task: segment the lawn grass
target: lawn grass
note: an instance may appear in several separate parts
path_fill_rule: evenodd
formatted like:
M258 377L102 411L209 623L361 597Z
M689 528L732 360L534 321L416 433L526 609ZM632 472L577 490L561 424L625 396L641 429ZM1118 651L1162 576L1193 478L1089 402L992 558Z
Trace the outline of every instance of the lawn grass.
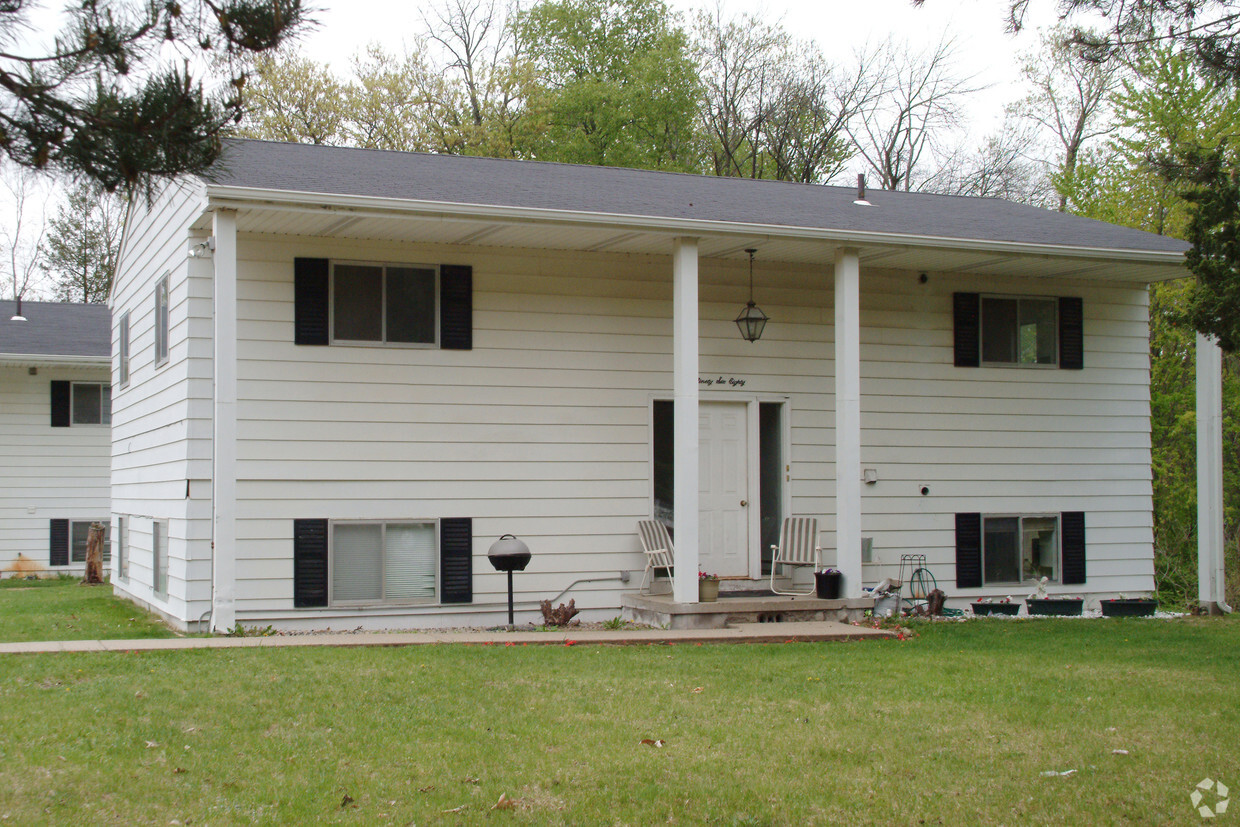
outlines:
M1170 620L1011 620L920 625L915 639L822 644L470 647L244 649L5 656L0 684L0 815L13 823L242 824L865 824L1200 824L1188 798L1195 784L1207 775L1240 790L1240 621ZM517 807L491 810L503 794ZM1042 777L1040 772L1071 770L1069 777Z
M115 598L110 585L82 586L76 576L36 580L0 579L0 642L150 638L173 637L173 632L157 618L132 604Z

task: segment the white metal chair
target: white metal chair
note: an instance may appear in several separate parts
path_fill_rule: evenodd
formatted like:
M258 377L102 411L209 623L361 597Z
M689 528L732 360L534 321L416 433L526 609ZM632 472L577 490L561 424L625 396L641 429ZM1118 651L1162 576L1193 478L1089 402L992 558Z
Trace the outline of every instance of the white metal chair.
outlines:
M657 569L664 569L670 578L674 561L674 548L666 526L658 520L639 520L638 525L638 532L647 558L647 562L639 592L646 588L647 577L651 578L650 587L654 586L654 574Z
M776 588L775 581L779 565L792 566L812 566L816 572L820 567L821 549L818 545L818 534L817 519L812 517L786 517L782 524L778 545L771 546L772 551L771 572L771 589L774 593L786 595L806 595L814 593L816 585L812 583L808 591L784 591Z

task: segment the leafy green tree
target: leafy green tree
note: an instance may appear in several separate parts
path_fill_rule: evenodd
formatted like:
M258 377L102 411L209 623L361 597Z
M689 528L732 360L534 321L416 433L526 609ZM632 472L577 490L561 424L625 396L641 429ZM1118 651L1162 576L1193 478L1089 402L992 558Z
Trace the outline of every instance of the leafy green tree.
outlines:
M22 53L19 46L0 53L0 152L18 164L35 169L51 169L90 179L107 191L133 186L143 180L206 169L220 153L219 135L240 113L245 58L274 48L306 22L301 0L188 0L184 2L127 2L123 0L79 0L65 9L69 22L49 50ZM22 31L39 30L31 19L32 0L0 1L0 38L8 44L19 42ZM208 92L188 67L209 62L218 57L230 77L222 92Z
M694 126L699 96L696 66L690 56L686 34L662 0L544 0L519 16L518 35L546 87L539 100L530 102L546 121L529 153L538 159L588 164L695 171L700 168Z
M117 197L100 191L98 187L86 180L76 184L69 192L57 215L49 221L49 230L44 241L41 266L55 281L54 293L57 301L92 303L105 303L109 296L119 250L120 233L123 217L123 202Z
M237 133L243 137L259 138L267 140L332 145L338 145L345 142L347 132L345 124L345 97L347 87L336 79L327 67L296 53L284 55L263 55L254 62L251 77L244 90L245 116Z

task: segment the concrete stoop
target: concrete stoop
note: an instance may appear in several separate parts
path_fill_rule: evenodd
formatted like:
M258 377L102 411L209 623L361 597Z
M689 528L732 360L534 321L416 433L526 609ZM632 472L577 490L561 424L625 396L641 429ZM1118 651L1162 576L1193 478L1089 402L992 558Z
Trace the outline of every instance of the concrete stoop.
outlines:
M865 611L873 609L874 600L866 598L824 600L811 596L730 596L721 591L719 600L712 602L689 604L675 602L670 595L625 594L621 602L621 617L633 622L670 630L719 629L747 624L820 622L831 621L846 623L862 620Z

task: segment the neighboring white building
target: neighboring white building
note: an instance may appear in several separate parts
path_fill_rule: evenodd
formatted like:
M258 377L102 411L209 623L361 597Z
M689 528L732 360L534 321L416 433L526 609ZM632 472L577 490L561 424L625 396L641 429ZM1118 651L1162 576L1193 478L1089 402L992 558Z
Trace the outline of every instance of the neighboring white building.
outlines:
M897 572L901 555L919 553L952 599L1026 593L1045 574L1056 592L1092 596L1153 590L1147 284L1184 275L1181 241L992 199L872 191L861 205L854 189L601 168L230 140L210 179L188 178L137 204L127 224L112 301L116 340L133 344L114 367L113 501L117 592L154 608L180 626L405 627L491 623L503 618L505 581L484 556L499 535L516 533L535 554L515 583L524 620L540 598L571 597L597 617L614 615L644 566L634 523L649 516L676 517L677 599L695 601L697 569L758 581L782 516L817 515L828 559L844 571L847 593ZM749 249L754 249L753 299L772 318L759 342L742 341L733 320L749 298ZM862 560L862 537L872 538L872 559Z
M20 317L14 301L0 301L0 577L25 572L35 573L84 571L87 534L91 522L110 523L110 328L108 307L99 305L22 302Z

